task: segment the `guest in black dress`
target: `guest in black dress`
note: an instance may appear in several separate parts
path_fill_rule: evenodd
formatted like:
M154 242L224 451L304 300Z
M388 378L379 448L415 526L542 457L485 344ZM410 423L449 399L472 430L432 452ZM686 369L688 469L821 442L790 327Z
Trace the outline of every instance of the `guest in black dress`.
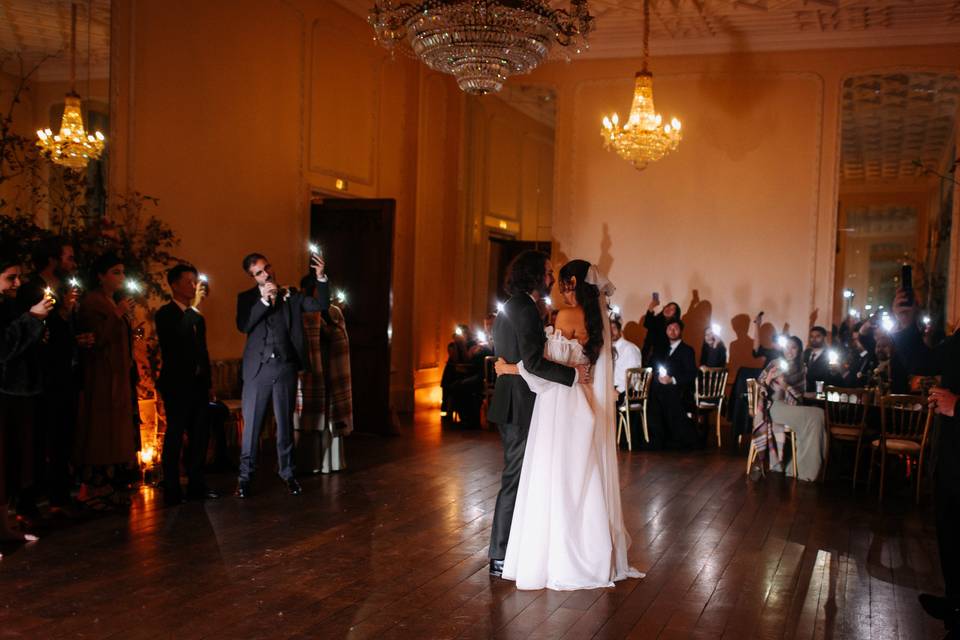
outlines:
M704 339L700 356L700 365L713 368L726 367L728 359L726 346L717 333L713 326L708 326L704 332Z

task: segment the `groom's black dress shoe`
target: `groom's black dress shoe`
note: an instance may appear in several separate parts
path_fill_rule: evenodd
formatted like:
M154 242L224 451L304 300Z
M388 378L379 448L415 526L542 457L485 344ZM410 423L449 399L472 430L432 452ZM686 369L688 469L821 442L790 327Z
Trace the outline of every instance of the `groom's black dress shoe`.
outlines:
M944 621L945 625L947 629L953 629L960 618L960 608L955 604L946 598L935 596L931 594L923 593L918 596L918 600L926 613L933 618Z
M490 570L489 568L490 575L497 577L502 577L504 562L504 560L491 559L490 562Z
M296 479L292 478L285 481L289 494L293 496L297 496L302 494L302 487Z

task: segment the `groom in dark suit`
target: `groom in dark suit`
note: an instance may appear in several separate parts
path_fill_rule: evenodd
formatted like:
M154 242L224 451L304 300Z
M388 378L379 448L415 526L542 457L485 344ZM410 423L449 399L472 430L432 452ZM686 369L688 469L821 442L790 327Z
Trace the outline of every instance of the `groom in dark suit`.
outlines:
M305 312L326 311L329 307L329 288L322 258L316 255L311 256L311 266L316 277L315 297L308 297L293 289L278 288L272 267L265 256L254 252L243 259L243 269L256 281L254 287L237 295L237 328L248 336L242 362L242 410L244 423L237 497L246 498L251 495L250 483L255 470L260 432L269 406L272 402L277 428L277 450L279 473L291 495L300 495L302 489L294 475L292 424L298 374L309 362L301 315Z
M548 295L554 283L553 269L548 256L540 252L527 251L517 256L509 267L506 288L511 297L495 320L493 330L496 356L514 365L522 361L527 372L547 380L570 386L579 380L584 383L589 382L589 369L585 366L573 368L544 359L546 336L537 305L540 299ZM488 420L498 425L504 449L504 468L493 520L489 550L490 573L495 576L501 575L514 510L526 443L536 397L520 375L504 375L497 378L493 397L488 412Z

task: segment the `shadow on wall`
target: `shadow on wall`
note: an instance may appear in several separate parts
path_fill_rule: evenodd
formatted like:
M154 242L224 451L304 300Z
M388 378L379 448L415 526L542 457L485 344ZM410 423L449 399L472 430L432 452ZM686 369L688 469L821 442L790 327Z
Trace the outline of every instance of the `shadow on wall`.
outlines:
M717 57L718 64L703 74L698 84L700 104L711 105L711 109L704 112L699 126L691 127L690 131L698 131L710 145L721 150L731 160L740 160L759 147L763 137L777 127L778 114L769 107L768 95L777 90L778 77L761 66L762 56L748 50L745 37L734 29L727 34L733 39L731 54Z

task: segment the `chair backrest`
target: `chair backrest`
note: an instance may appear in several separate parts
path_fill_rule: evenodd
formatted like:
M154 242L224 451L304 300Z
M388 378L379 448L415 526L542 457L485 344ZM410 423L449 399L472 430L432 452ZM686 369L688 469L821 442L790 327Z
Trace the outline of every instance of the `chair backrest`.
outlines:
M628 403L645 401L647 399L652 380L653 369L650 366L645 368L631 368L626 371L626 393L625 398Z
M211 363L212 386L217 398L228 399L240 398L241 394L241 383L240 376L242 368L240 359L226 359L222 360L216 360Z
M850 388L831 386L827 386L825 390L824 406L827 428L836 427L847 427L861 429L865 428L869 407L874 403L875 390L871 388Z
M889 394L881 397L881 425L884 438L913 441L924 444L932 415L928 410L927 401L924 396L903 394Z
M711 367L701 366L697 375L695 388L696 398L697 402L705 401L712 402L717 402L724 397L728 374L728 370L723 367Z
M758 409L760 400L759 384L756 378L749 378L746 380L747 392L748 413L751 418L755 417Z
M929 393L930 388L937 386L941 386L941 376L925 376L915 375L908 378L908 386L910 393L916 394L920 394L926 397Z

